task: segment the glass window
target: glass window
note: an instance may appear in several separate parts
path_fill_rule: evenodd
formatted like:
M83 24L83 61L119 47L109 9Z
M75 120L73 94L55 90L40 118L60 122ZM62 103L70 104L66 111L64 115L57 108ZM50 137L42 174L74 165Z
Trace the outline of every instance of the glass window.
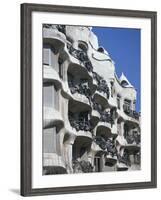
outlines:
M120 96L117 96L117 104L119 110L120 108Z
M46 153L56 153L57 149L56 151L56 127L54 127L52 128L44 129L43 136L43 152Z
M48 44L44 45L43 50L43 64L47 65L51 65L51 52L50 45L46 45Z
M43 89L43 105L46 107L52 107L58 110L59 110L59 97L58 92L55 88L54 85L49 85L51 86L44 86Z

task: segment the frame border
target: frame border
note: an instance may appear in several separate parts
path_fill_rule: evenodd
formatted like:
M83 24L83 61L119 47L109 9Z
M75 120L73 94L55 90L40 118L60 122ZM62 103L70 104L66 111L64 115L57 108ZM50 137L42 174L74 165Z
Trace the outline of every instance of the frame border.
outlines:
M21 5L21 71L21 182L21 187L20 194L23 196L50 195L73 193L98 192L108 191L123 190L140 189L157 188L157 12L132 10L112 9L89 7L67 6L54 5L46 4L31 4L25 3ZM32 11L43 12L55 12L68 13L104 15L113 16L128 17L147 18L151 18L151 82L152 80L151 87L151 181L149 182L114 184L87 185L81 186L77 186L61 187L51 188L33 189L32 186L32 119L32 62L31 64L32 56Z

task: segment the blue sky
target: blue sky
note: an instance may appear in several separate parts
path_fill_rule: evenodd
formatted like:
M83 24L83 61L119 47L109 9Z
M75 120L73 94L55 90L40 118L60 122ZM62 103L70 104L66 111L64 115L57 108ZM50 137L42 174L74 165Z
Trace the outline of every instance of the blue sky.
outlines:
M99 43L99 45L104 47L110 55L113 60L115 63L115 68L118 76L119 78L122 72L123 72L131 84L135 87L137 91L137 96L136 109L139 113L140 109L140 78L141 74L140 69L140 33L141 33L140 29L120 28L109 28L97 27L93 27L92 31L97 35Z

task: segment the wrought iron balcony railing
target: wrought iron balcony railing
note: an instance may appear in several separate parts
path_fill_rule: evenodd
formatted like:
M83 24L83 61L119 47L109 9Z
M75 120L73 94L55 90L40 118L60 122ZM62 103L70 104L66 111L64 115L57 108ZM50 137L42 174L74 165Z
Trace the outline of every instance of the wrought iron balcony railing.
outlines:
M130 144L134 144L134 143L138 145L140 144L141 140L140 141L140 136L137 132L136 134L126 136L127 143Z
M102 92L106 93L108 99L109 97L109 88L105 80L99 75L95 72L93 72L93 77L97 82L97 91L99 91L101 93Z
M82 172L86 173L93 172L93 167L89 161L81 160L83 161L73 160L73 169L74 173L82 173Z
M69 116L69 120L72 127L76 129L76 131L81 131L79 130L84 131L91 131L92 129L92 127L89 121L81 120L77 120Z
M140 114L139 113L135 111L130 109L129 106L128 106L124 104L123 107L124 112L129 116L138 120L139 120Z
M118 154L117 157L119 162L125 164L127 166L131 166L131 163L128 152L124 151L124 152L123 156L122 156Z
M101 122L105 122L109 123L114 124L114 121L110 113L110 112L103 111L101 114L100 120Z
M68 49L70 54L81 62L89 72L93 72L93 67L91 62L90 59L89 59L86 51L79 50L74 48L71 44L68 43L67 46Z
M96 144L100 145L98 146L105 151L106 149L106 155L111 155L112 157L117 156L117 151L113 140L109 139L105 140L104 138L100 136L96 136L94 139L95 143L96 141Z
M93 109L99 111L97 112L102 113L103 112L103 108L102 105L96 102L92 99L92 107Z
M68 81L69 87L72 94L78 93L84 95L88 98L90 98L91 92L90 87L89 89L88 83L86 84L81 84L81 83L76 85L76 83L75 85L72 81Z

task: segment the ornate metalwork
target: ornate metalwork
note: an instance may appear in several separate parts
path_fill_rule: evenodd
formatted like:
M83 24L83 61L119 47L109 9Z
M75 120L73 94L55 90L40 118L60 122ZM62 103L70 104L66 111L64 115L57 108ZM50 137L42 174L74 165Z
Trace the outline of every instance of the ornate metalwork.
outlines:
M69 115L69 120L72 127L76 129L76 131L81 131L79 130L86 131L91 131L92 130L92 126L90 122L85 120L77 120L73 118L70 116Z
M89 72L93 72L93 67L91 62L90 59L89 59L86 51L79 50L74 48L71 44L68 43L67 46L68 49L70 54L74 57L80 61L81 64L82 62L85 67Z
M111 123L112 126L114 123L114 121L112 116L110 112L103 111L101 114L100 121L104 122Z
M85 83L81 84L83 83L78 84L74 84L73 81L69 81L68 83L72 94L77 93L84 95L88 98L90 98L91 92L90 87L89 89L88 83Z
M133 144L134 143L138 145L139 143L140 145L140 135L136 132L135 132L131 135L127 135L126 138L128 144Z
M109 88L107 82L99 75L95 72L93 72L93 77L97 82L97 92L98 90L101 94L101 92L106 93L108 99L109 97Z
M83 161L74 160L73 163L73 169L74 173L79 173L83 172L86 173L93 172L93 167L89 161L81 160Z
M128 151L125 150L123 154L123 156L122 156L118 154L117 157L119 162L125 164L127 166L131 166L131 163Z

